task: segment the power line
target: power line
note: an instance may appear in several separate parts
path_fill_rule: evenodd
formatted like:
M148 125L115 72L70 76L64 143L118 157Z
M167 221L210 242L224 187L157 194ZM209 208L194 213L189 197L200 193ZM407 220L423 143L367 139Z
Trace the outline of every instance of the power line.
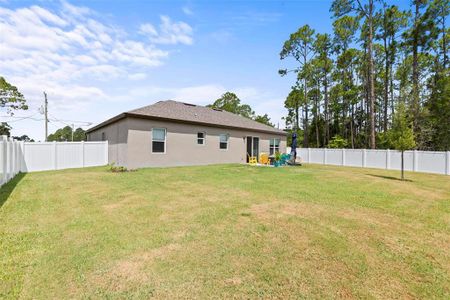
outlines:
M5 121L9 123L16 122L26 120L42 121L45 119L43 118L33 118L38 114L33 114L35 115L25 116L0 116L0 118L7 118L18 119L16 120L7 120ZM79 125L82 126L88 126L92 124L92 122L83 121L67 120L58 119L50 115L52 118L47 119L52 122L56 122L70 126L73 125L65 122L71 122L75 124L86 124L84 125Z
M81 124L86 124L83 126L88 126L92 124L92 122L82 121L68 120L58 119L52 115L49 114L52 119L49 120L51 120L59 122L63 124L65 124L69 126L73 125L74 124L72 123ZM72 124L66 123L67 122L71 122Z
M3 116L1 117L6 117L17 118L17 120L7 120L7 123L12 123L21 121L29 119L37 121L41 121L43 119L32 118L37 114L34 114L34 115L22 117L7 116Z
M82 123L87 125L87 126L92 124L92 122L84 121L68 120L59 119L53 118L56 120L63 122L68 122L82 124Z

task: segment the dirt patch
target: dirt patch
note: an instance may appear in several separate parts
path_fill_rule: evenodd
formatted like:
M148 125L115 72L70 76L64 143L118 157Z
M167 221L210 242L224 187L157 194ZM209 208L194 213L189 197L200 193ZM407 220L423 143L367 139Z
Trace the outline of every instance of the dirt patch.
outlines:
M231 277L233 278L229 278L225 279L225 285L230 286L234 286L242 284L242 279L239 277Z

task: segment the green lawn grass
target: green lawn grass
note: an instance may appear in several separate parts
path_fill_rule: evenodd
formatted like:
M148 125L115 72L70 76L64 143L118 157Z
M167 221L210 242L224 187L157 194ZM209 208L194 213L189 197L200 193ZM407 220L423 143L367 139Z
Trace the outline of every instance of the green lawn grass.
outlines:
M241 165L145 169L127 173L110 173L105 167L34 173L19 176L0 190L0 298L52 299L85 298L270 298L450 298L450 177L429 174L407 173L408 182L397 181L400 172L314 165L280 168L252 167Z

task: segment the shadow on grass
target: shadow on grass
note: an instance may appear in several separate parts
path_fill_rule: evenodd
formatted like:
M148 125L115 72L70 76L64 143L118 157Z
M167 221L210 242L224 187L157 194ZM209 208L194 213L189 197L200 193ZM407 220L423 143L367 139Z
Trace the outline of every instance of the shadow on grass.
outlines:
M25 177L26 173L19 173L12 179L7 183L0 187L0 209L3 205L8 199L10 195L13 191L19 182Z
M401 178L390 176L379 175L369 174L364 174L369 176L376 177L385 179L394 180L408 182L412 182L412 180L408 179L406 179L402 180Z

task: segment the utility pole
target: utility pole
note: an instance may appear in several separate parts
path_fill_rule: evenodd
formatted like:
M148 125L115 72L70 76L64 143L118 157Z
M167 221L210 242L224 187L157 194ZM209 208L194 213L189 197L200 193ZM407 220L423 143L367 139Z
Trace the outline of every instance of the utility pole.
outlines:
M44 104L44 108L45 126L45 142L47 141L48 133L48 106L47 95L45 91L43 92L45 100Z
M72 143L74 140L74 124L72 124L72 135L71 133L72 137Z

